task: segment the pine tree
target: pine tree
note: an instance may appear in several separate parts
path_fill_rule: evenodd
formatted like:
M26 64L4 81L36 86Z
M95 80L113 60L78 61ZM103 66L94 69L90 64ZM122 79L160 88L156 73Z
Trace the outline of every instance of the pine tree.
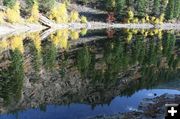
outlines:
M28 7L32 8L32 7L34 4L35 3L39 2L37 1L39 0L25 0Z
M54 7L56 0L39 0L39 3L40 7L39 7L41 11L45 11L45 12L50 10Z
M180 0L174 0L175 4L174 9L174 18L176 18L180 17Z
M137 11L139 16L141 17L145 16L146 12L146 8L147 0L138 0L137 3Z
M154 0L154 5L153 14L157 16L160 14L160 9L161 3L160 5L160 0Z
M109 11L113 11L116 5L116 0L106 0L105 4L106 2L106 9Z
M166 19L169 20L173 19L174 17L174 8L175 4L174 0L169 0L166 10Z
M122 16L124 13L125 6L126 2L126 0L116 0L116 11L119 16Z
M8 7L13 7L15 5L16 1L17 0L3 0L3 5L7 6Z

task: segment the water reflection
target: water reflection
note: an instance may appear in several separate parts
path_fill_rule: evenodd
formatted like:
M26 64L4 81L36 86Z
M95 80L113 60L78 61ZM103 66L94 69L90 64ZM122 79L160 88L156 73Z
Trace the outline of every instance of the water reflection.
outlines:
M78 31L64 29L53 33L45 39L41 39L40 33L33 33L20 36L12 36L6 39L0 40L0 49L1 53L0 58L0 83L1 113L5 113L17 110L18 109L25 109L35 107L39 107L46 112L46 104L63 104L67 105L73 103L89 104L94 108L100 104L109 104L114 97L118 96L130 96L143 89L152 89L162 84L178 80L180 78L179 69L179 47L176 41L176 35L173 31L151 30L128 30L126 29L113 31L113 35L108 32L108 36L104 39L92 41L87 43L83 43L83 39L90 39L85 28L84 30ZM88 31L95 39L99 34L106 36L106 32L96 31Z

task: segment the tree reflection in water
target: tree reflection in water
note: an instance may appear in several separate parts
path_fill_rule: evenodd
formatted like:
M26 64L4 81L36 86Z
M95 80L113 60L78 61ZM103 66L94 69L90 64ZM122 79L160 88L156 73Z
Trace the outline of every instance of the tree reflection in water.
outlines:
M150 31L142 30L121 30L115 33L114 37L110 39L105 39L89 43L82 45L72 46L71 42L78 42L77 39L79 36L78 32L65 30L61 30L50 35L46 40L42 42L38 33L29 35L30 46L23 47L23 42L17 37L13 37L20 40L12 46L7 44L9 43L0 42L0 48L10 47L10 56L6 59L10 61L10 65L0 70L0 97L4 100L6 104L10 104L13 101L19 101L21 97L23 85L23 80L25 76L29 79L30 75L32 80L38 79L43 82L44 81L40 75L43 71L49 75L50 79L59 80L69 86L70 86L69 82L73 76L72 75L71 68L75 72L80 73L82 77L76 77L83 83L97 92L99 91L102 97L107 90L112 90L121 85L122 81L126 81L119 95L131 96L135 92L141 89L150 89L162 83L179 78L179 57L177 52L176 38L174 32L166 32L154 30ZM69 103L76 97L75 93L68 92L67 98L69 99ZM31 68L25 65L24 61L26 58L26 63L30 61ZM75 40L68 40L71 36ZM84 32L88 32L83 30L83 38L84 36ZM40 107L44 109L44 105ZM23 70L25 66L26 71ZM92 95L95 93L88 93ZM85 82L89 80L89 83Z

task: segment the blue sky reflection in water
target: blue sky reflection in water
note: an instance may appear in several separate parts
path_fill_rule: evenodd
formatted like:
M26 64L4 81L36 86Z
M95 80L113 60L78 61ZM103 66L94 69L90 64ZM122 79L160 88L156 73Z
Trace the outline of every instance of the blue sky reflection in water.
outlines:
M9 37L14 43L19 39L15 46L3 52L0 61L2 65L5 60L10 61L10 65L4 65L0 71L0 96L2 105L2 109L7 109L7 114L1 114L0 119L82 119L99 115L108 115L135 110L137 109L139 103L145 98L154 98L155 96L159 96L165 93L174 94L180 94L179 87L179 65L180 58L178 53L179 49L178 39L176 39L176 35L172 32L167 32L159 30L149 31L128 30L122 29L124 30L117 30L113 38L109 39L105 31L88 31L91 35L83 36L83 40L88 40L92 38L96 40L95 42L89 41L91 42L85 44L75 45L78 40L69 40L68 36L71 32L67 30L61 30L48 37L41 42L40 37L37 37L38 33L35 34L36 37L31 37L24 39L20 36L16 37ZM63 34L67 36L63 40L62 38ZM34 103L37 108L32 108ZM22 91L24 97L22 99ZM23 109L21 111L17 109Z
M175 90L161 89L153 89L151 90L142 90L137 92L130 97L122 97L118 96L113 99L110 104L108 104L98 105L93 108L89 105L85 104L71 104L67 106L65 105L47 105L45 111L43 111L38 108L32 109L28 109L24 111L17 112L16 114L5 114L0 116L0 119L51 119L53 116L53 119L86 119L84 118L100 115L107 115L116 114L120 112L124 112L131 111L136 109L140 101L145 98L153 98L157 96L161 95L165 93L172 94L180 94L180 91ZM156 96L153 95L156 94Z

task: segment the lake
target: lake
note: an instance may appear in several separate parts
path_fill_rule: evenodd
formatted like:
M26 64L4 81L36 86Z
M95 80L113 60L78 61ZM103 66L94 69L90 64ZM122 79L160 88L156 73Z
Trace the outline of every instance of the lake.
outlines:
M180 43L180 34L176 31L166 31L155 29L145 30L147 29L115 29L93 30L88 30L84 29L80 30L72 30L64 29L50 33L46 32L40 32L21 34L10 36L1 37L0 44L0 119L73 119L84 119L102 115L110 115L137 110L138 106L143 99L148 98L153 98L162 95L166 93L171 94L180 94Z

